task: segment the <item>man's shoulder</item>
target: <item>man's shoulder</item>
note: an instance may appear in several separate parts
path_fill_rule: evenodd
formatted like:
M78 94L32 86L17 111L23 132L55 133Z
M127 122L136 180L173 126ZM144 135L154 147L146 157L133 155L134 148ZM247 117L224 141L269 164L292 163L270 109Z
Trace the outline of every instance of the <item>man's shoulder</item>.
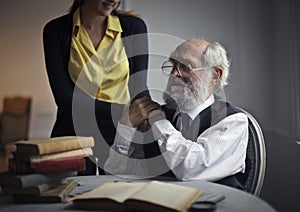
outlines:
M216 101L211 105L211 109L216 112L221 112L226 111L226 114L227 116L230 115L237 113L243 113L243 111L238 107L232 103L228 101L220 99L216 99Z

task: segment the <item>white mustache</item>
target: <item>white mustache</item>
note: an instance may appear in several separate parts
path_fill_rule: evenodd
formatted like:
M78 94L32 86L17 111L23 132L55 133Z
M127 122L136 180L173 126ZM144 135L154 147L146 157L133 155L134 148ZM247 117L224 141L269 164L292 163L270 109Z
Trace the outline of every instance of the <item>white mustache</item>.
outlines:
M169 81L168 86L169 88L174 87L187 87L191 89L191 85L176 77L177 78L171 78Z

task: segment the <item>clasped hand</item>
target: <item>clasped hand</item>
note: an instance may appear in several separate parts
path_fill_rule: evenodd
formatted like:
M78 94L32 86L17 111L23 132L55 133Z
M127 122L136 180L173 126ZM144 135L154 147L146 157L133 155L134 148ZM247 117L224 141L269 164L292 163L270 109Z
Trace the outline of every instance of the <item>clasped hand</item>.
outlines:
M150 129L151 125L156 121L163 119L165 119L165 115L161 108L161 106L157 103L146 97L141 97L141 98L134 100L129 106L125 107L122 118L121 117L120 123L134 128L137 128L142 131L146 131Z

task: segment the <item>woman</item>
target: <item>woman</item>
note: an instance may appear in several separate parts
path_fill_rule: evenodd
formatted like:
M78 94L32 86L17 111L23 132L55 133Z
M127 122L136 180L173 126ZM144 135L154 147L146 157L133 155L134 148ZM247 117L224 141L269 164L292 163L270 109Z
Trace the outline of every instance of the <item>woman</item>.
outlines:
M44 50L46 67L50 85L57 107L57 117L50 137L73 135L82 136L93 136L95 140L94 156L100 159L99 166L103 167L110 146L113 142L115 131L114 121L119 119L124 105L128 103L134 98L142 96L150 96L146 84L147 79L148 53L147 29L145 23L139 18L131 13L117 10L121 0L74 0L69 13L52 20L45 25L43 33ZM87 175L95 174L96 170L95 166L87 157L87 171L81 174ZM95 128L93 119L97 125Z

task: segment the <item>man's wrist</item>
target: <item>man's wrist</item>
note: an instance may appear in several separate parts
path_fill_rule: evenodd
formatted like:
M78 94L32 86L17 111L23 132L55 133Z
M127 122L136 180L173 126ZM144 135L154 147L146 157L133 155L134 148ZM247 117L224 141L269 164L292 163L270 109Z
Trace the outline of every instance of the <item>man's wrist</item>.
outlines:
M155 123L154 122L161 120L166 119L165 113L163 111L159 110L155 110L151 112L149 116L149 122L151 126Z

